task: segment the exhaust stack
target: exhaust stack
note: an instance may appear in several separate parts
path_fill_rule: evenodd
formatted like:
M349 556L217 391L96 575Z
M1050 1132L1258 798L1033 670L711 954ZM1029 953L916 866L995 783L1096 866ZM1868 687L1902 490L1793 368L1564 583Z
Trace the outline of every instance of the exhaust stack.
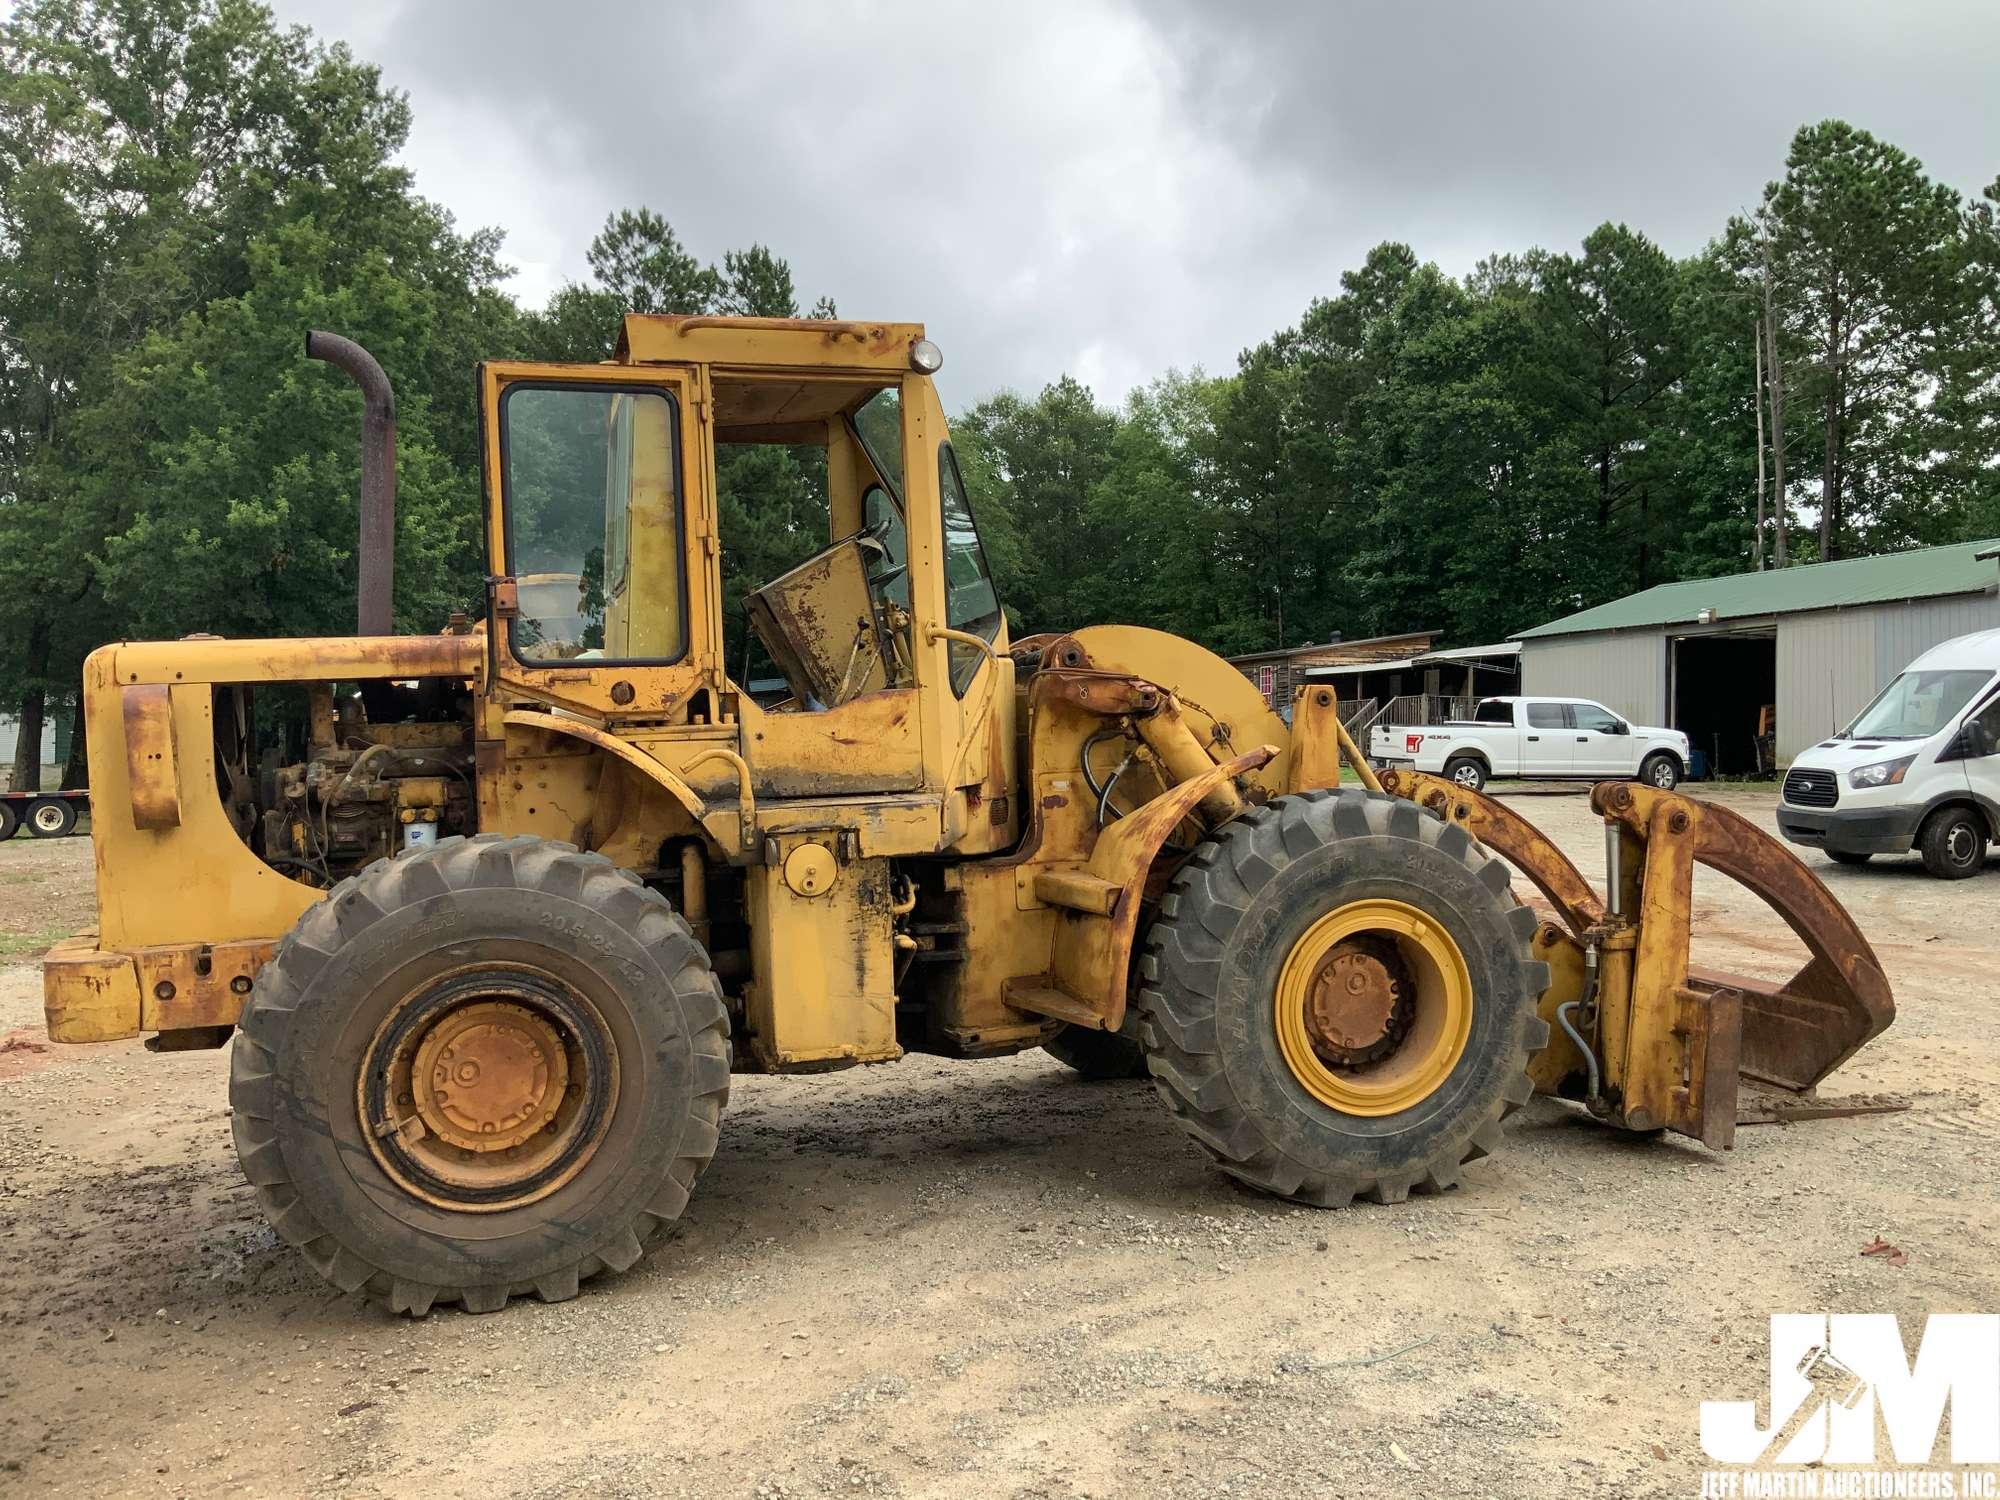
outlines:
M379 362L354 340L316 329L305 336L306 357L326 362L348 373L364 394L361 455L361 491L358 553L357 634L365 636L391 635L395 531L396 439L394 391Z

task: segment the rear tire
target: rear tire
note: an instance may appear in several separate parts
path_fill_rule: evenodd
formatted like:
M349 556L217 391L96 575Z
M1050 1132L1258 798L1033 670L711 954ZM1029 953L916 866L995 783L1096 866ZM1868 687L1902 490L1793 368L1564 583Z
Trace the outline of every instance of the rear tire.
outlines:
M233 1043L230 1092L237 1155L273 1226L337 1287L384 1297L392 1310L420 1316L439 1303L492 1312L517 1293L564 1301L591 1275L632 1265L664 1224L677 1218L714 1151L729 1084L730 1026L708 957L666 900L602 857L532 837L455 838L369 867L304 914L257 977Z
M1121 1034L1071 1025L1043 1044L1045 1051L1087 1079L1097 1081L1142 1078L1148 1075L1144 1049L1137 1041Z
M1827 855L1837 863L1849 866L1859 866L1867 864L1873 857L1871 852L1834 850L1826 850Z
M1963 879L1979 873L1985 864L1989 832L1981 814L1967 807L1947 807L1938 810L1927 819L1919 833L1917 843L1925 869L1933 876L1942 879Z
M1465 831L1401 799L1355 790L1282 797L1237 819L1199 847L1174 879L1142 958L1141 1036L1156 1086L1179 1124L1226 1173L1260 1190L1319 1206L1340 1207L1358 1195L1388 1203L1455 1185L1462 1165L1498 1149L1502 1119L1531 1097L1527 1063L1549 1034L1535 1007L1549 980L1549 966L1528 956L1536 919L1511 895L1508 868L1482 851ZM1404 978L1374 992L1393 999L1382 1034L1347 1066L1301 1060L1285 997L1297 994L1293 971L1301 953L1328 953L1304 995L1308 1015L1325 994L1358 994L1355 961L1364 969L1384 938L1373 929L1314 950L1314 938L1376 913L1402 913L1423 952L1391 947ZM1455 982L1436 964L1429 1002L1419 968L1433 953L1457 967ZM1434 1040L1452 1023L1462 1027L1456 1052ZM1395 1022L1407 992L1417 1000L1397 1033ZM1434 1026L1425 1005L1444 1016Z
M10 801L0 801L0 842L11 840L19 829L19 813L14 803Z
M27 808L26 818L31 834L37 838L57 838L67 836L75 826L77 815L74 805L65 799L42 798L31 802Z
M1681 765L1673 755L1666 753L1657 753L1647 757L1640 767L1638 779L1643 783L1661 790L1671 791L1677 787L1682 777Z
M1460 756L1447 761L1443 771L1445 778L1466 789L1475 792L1482 792L1488 780L1487 769L1482 761L1472 756Z

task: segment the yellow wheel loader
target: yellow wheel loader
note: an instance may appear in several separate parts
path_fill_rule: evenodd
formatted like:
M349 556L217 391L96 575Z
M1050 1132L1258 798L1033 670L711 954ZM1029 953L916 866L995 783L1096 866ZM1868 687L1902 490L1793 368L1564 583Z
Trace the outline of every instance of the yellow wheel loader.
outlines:
M391 635L394 398L379 366L351 341L315 332L306 349L356 378L365 392L358 633L350 639L113 643L89 656L84 683L100 930L57 946L44 968L50 1036L77 1043L144 1036L156 1051L229 1045L235 1146L275 1228L334 1283L410 1312L572 1296L583 1278L630 1265L681 1211L717 1145L732 1072L818 1072L924 1052L971 1059L1041 1047L1091 1077L1151 1076L1175 1121L1227 1173L1262 1190L1325 1207L1451 1187L1535 1089L1572 1096L1611 1126L1732 1144L1739 1079L1803 1092L1891 1020L1883 971L1845 913L1784 849L1726 812L1644 786L1599 786L1611 876L1603 900L1554 847L1496 801L1420 775L1377 778L1354 754L1329 691L1303 689L1288 725L1241 674L1200 646L1151 630L1108 625L1011 641L931 377L941 358L919 325L633 315L606 364L487 363L479 373L489 570L483 607L424 637ZM765 702L725 671L716 471L743 444L803 449L799 472L823 476L826 548L750 595L745 613L785 686ZM1697 861L1740 878L1781 910L1810 954L1794 980L1771 986L1688 968L1689 879ZM1543 892L1545 916L1516 901L1504 855Z

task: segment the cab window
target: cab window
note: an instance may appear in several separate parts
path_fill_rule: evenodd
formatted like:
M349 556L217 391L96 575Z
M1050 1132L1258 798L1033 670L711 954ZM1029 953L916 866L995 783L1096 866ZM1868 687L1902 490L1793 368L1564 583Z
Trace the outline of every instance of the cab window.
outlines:
M943 520L947 626L990 640L995 639L1003 617L955 456L949 444L940 447L940 495ZM954 692L962 697L985 655L966 643L953 642L950 647L951 677Z
M1586 704L1571 705L1575 729L1606 734L1617 734L1623 731L1623 722L1609 711L1599 706Z
M1554 703L1531 703L1526 706L1526 720L1529 727L1547 729L1568 727L1568 710L1566 705Z
M518 589L519 611L510 632L515 655L530 664L577 660L669 663L686 654L686 616L679 508L675 405L658 389L518 384L506 389L499 407L508 565Z

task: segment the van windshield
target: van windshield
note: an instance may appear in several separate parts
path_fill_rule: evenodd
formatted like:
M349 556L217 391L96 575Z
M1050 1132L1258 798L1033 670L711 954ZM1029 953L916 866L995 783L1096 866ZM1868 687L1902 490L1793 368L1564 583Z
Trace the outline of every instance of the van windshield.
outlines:
M1992 673L1981 670L1908 671L1895 678L1844 733L1850 739L1925 739L1949 725L1978 690L1990 680Z

